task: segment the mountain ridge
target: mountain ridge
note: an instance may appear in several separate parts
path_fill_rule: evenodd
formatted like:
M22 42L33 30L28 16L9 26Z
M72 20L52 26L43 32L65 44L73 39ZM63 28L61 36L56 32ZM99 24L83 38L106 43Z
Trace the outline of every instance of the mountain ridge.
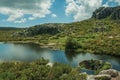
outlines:
M115 20L120 20L120 6L116 6L118 7L101 7L97 9L93 12L92 18L98 19L102 19L109 18Z

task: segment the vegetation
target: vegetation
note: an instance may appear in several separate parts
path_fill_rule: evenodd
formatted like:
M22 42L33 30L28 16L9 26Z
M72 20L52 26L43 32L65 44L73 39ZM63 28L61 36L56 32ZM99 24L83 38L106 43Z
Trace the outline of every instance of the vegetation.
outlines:
M79 72L74 68L71 67L71 66L63 64L55 63L54 63L52 67L46 64L50 61L46 60L45 61L42 57L42 59L36 60L32 62L27 63L29 62L4 62L0 63L0 80L79 80L77 79L82 80L86 80L86 75L81 74L80 76L80 72Z
M66 42L65 47L65 52L68 53L73 52L74 53L78 52L78 49L81 48L80 44L73 38L71 38L69 37Z

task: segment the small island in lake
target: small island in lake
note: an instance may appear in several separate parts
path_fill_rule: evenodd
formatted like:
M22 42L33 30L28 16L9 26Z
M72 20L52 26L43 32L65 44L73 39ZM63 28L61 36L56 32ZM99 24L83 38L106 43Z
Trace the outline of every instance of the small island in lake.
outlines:
M104 69L102 70L107 69L108 69L112 68L111 64L108 62L107 62L100 60L85 60L81 62L79 63L81 64L79 64L81 68L83 68L93 70L97 70Z

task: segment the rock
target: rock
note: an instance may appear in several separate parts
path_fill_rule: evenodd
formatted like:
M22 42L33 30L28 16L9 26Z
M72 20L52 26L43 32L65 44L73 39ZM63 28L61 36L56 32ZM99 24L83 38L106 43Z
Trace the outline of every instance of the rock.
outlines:
M113 10L113 8L106 7L108 8L104 7L102 7L98 9L93 12L93 16L92 17L97 19L101 19L106 18L112 14Z
M87 73L85 72L83 72L78 75L87 75Z
M94 80L111 80L111 76L107 74L102 74L94 76Z
M45 65L52 67L53 65L54 64L50 62Z
M104 70L98 73L101 74L107 74L111 76L111 77L115 77L119 76L119 75L118 71L117 71L113 69L107 69L109 70Z
M115 20L120 20L120 6L116 6L118 7L101 7L93 12L92 18L99 19L109 18Z
M89 75L87 76L87 80L111 80L111 76L106 74L101 74L99 75Z
M87 80L95 80L94 77L94 75L88 75L87 78Z
M115 20L119 20L120 18L120 7L118 8L116 8L116 9L112 14L111 18Z

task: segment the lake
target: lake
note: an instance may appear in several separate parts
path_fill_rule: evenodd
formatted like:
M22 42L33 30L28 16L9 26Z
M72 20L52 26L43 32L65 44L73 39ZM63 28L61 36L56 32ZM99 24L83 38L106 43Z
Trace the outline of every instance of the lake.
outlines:
M74 67L77 66L78 66L79 62L83 61L84 60L89 60L93 59L98 60L102 60L110 62L112 65L113 69L119 70L120 72L120 58L118 57L111 56L105 55L98 55L87 53L73 54L75 55L66 53L64 51L60 50L55 50L40 48L39 45L33 44L15 44L7 43L5 44L1 42L0 45L0 60L1 62L6 61L26 61L28 62L44 57L42 58L49 59L50 62L57 62L61 63L68 64Z

